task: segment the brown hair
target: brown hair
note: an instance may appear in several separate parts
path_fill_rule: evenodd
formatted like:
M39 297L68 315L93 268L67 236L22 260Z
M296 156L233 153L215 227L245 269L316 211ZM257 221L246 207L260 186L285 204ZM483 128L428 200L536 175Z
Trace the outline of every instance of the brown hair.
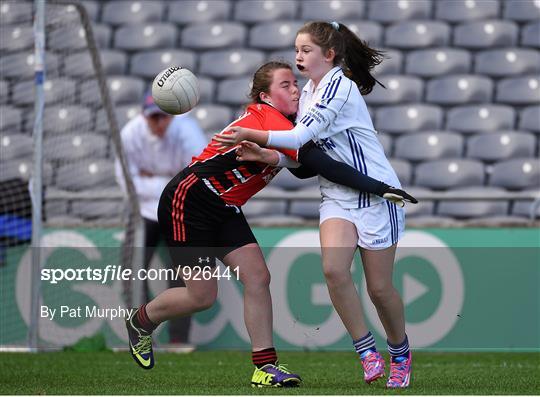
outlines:
M335 22L331 23L319 21L306 23L296 34L306 33L310 35L312 40L316 45L320 46L324 54L331 49L335 51L334 65L342 65L345 70L345 74L356 83L362 95L366 95L371 92L376 82L384 87L381 83L374 78L370 72L377 65L381 63L384 58L384 52L371 47L352 32L346 25Z
M271 61L262 65L255 73L253 77L253 81L251 90L249 96L254 103L264 103L260 98L260 92L269 93L270 86L272 82L273 72L279 69L287 69L292 70L291 65L285 62L279 61Z

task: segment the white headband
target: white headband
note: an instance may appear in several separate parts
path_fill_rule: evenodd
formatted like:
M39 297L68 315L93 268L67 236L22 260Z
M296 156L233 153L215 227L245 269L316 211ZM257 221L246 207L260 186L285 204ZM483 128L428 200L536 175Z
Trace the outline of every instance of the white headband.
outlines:
M340 27L338 22L334 21L332 21L331 24L333 28L337 31L339 31L339 27Z

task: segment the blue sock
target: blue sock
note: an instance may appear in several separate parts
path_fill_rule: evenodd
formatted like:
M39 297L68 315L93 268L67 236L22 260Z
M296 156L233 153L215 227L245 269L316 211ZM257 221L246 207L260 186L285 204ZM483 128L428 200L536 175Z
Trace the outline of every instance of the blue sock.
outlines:
M409 347L408 338L406 335L405 338L403 342L399 344L394 345L387 341L388 346L388 350L391 356L393 362L398 362L402 361L408 358L409 354Z
M375 340L371 332L368 332L368 334L361 338L353 342L354 347L356 352L362 357L364 353L368 352L366 351L376 352Z

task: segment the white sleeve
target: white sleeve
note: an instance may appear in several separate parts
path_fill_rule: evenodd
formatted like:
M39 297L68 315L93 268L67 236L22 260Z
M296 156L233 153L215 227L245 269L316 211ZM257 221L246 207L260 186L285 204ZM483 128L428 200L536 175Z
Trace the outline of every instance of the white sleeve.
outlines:
M297 130L298 125L291 130L275 131L269 131L266 147L274 147L290 149L298 149L311 139L315 138L310 135L308 130L303 129Z
M293 129L288 131L269 131L267 146L294 149L298 149L311 139L315 140L318 139L320 133L326 130L336 118L347 101L353 84L351 81L341 76L330 83L323 92L322 98L318 100L315 104L311 106Z
M161 176L143 177L139 175L140 170L125 152L128 165L128 170L135 188L136 194L142 198L153 198L158 197L170 180L170 178ZM116 178L118 183L125 194L127 191L119 160L116 158L115 164Z
M135 186L136 193L142 198L159 198L164 189L170 180L169 177L158 176L146 177L136 176L132 176L133 182Z
M122 130L121 137L123 150L129 172L135 188L136 194L142 198L152 198L159 197L164 188L170 180L168 177L157 176L149 177L144 177L140 176L140 168L138 165L136 160L138 155L133 148L134 133L129 129ZM127 191L120 163L118 159L115 160L115 169L116 179L122 190L125 192Z

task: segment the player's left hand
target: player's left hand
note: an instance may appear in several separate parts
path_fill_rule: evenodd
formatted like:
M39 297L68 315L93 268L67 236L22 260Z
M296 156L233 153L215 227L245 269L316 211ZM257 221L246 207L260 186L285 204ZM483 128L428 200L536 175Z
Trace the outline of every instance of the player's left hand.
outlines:
M418 200L403 190L388 186L382 197L392 202L401 207L405 207L405 201L413 204L417 204Z
M263 150L260 146L255 143L247 141L242 141L239 146L236 150L237 160L240 161L247 161L264 162Z

